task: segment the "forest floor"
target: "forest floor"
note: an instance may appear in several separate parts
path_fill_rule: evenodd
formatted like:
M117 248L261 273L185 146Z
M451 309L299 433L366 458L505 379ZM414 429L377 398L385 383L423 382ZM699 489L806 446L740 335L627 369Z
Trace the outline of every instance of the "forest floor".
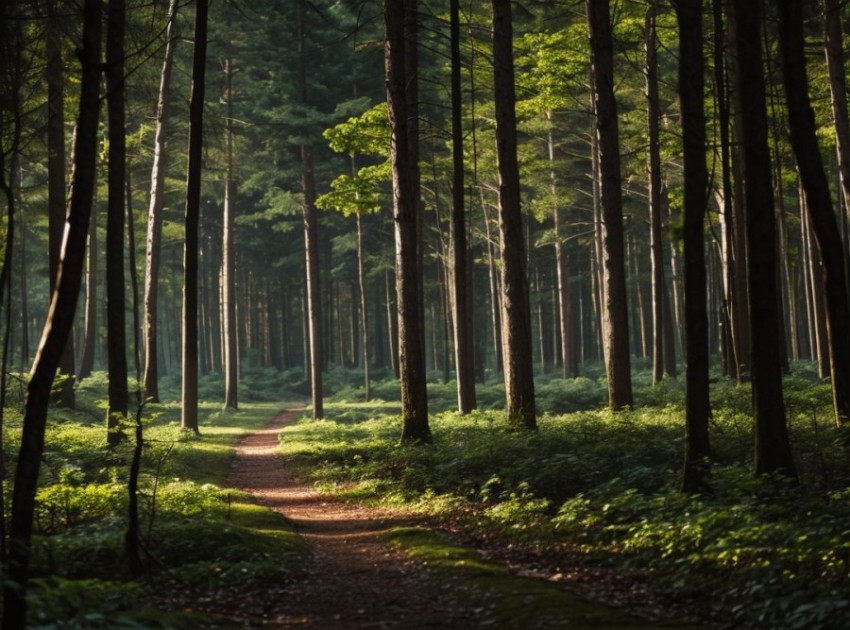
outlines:
M278 454L278 434L282 426L300 417L302 411L292 410L278 413L265 428L248 435L239 444L227 485L251 492L259 502L282 514L309 546L308 560L286 583L263 595L268 603L262 626L333 628L518 627L615 627L628 626L653 627L648 623L589 603L539 580L510 576L502 579L513 582L488 582L485 588L476 587L474 574L452 571L405 553L388 543L387 536L398 528L428 524L402 511L392 511L334 500L320 494L286 467ZM507 619L498 602L513 597L519 602ZM537 602L547 612L528 615Z

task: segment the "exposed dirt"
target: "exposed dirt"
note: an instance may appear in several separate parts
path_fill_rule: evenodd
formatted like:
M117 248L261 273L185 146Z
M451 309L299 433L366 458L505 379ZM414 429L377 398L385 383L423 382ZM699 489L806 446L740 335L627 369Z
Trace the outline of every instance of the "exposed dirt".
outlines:
M317 628L406 628L487 626L495 623L488 615L488 603L471 601L468 594L460 601L453 595L454 585L382 542L381 534L391 528L411 524L413 519L402 513L383 511L327 500L283 466L277 452L279 429L301 415L301 411L285 411L274 418L265 429L252 434L239 443L228 485L250 491L263 504L284 515L310 546L310 556L303 570L289 583L274 591L265 625L289 627L300 625Z

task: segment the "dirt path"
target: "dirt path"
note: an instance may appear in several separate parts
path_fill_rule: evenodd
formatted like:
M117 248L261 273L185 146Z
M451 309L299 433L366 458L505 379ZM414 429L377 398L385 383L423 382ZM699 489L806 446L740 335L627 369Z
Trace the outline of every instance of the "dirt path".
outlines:
M280 607L268 621L271 626L307 626L313 628L384 628L469 627L493 624L485 614L486 604L466 601L460 604L452 595L452 584L431 574L427 567L412 561L382 542L381 534L390 528L410 523L403 515L358 507L325 499L285 468L277 454L278 434L282 426L301 415L301 411L285 411L274 418L264 429L250 435L240 442L228 484L251 492L263 504L283 514L310 546L311 554L303 571L279 593Z

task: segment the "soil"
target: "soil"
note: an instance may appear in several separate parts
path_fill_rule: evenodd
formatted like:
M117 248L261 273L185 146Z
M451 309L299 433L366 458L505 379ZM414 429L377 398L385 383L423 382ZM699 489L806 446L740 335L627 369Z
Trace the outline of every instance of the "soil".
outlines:
M279 431L282 426L302 415L300 409L279 413L265 428L246 437L238 445L228 485L249 491L263 504L282 514L310 546L309 559L289 583L274 589L263 625L275 627L303 626L317 628L408 628L489 626L496 622L488 616L488 601L474 601L475 596L467 592L461 602L454 594L454 584L384 543L381 534L395 527L417 523L410 515L328 500L286 468L277 453Z

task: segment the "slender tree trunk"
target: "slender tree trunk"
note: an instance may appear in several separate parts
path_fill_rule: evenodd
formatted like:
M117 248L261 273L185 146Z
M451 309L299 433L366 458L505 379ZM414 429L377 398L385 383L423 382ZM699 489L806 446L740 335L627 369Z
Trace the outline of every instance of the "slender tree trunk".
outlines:
M26 596L35 500L51 389L66 341L71 331L80 289L89 217L93 196L97 138L100 64L100 27L101 11L100 0L86 0L84 8L83 42L79 53L82 69L80 108L75 145L69 210L56 286L28 383L20 450L14 484L6 584L4 588L3 627L9 630L22 630L26 625L27 605Z
M357 241L358 283L358 290L360 302L360 309L361 348L362 366L364 373L364 398L367 403L370 399L370 367L369 342L367 310L366 285L364 263L362 226L361 223L362 219L359 213L356 213Z
M848 112L845 61L844 56L844 37L841 13L843 2L839 0L823 0L824 26L824 46L827 64L833 117L835 125L836 147L841 188L845 212L850 213L850 116Z
M531 322L528 281L523 235L519 171L518 166L513 55L511 2L507 0L492 0L493 16L493 51L495 94L497 158L499 177L499 217L500 237L502 318L504 377L508 417L510 422L528 429L536 429L536 413L532 357Z
M709 361L706 264L704 246L704 224L707 205L708 177L705 154L706 138L704 104L704 61L702 49L702 13L700 4L685 0L675 3L679 27L679 90L682 118L682 129L684 156L684 221L685 296L686 384L686 430L685 463L682 487L686 492L700 491L706 487L707 458L711 455L708 430L711 411L709 397Z
M659 128L660 110L658 88L657 63L656 6L653 1L646 15L645 34L646 61L645 70L647 107L648 143L648 196L649 200L652 303L652 358L653 382L658 383L662 380L664 372L664 335L663 331L664 315L662 294L665 290L663 255L661 209L661 170Z
M158 381L158 351L157 318L162 229L163 193L167 154L165 150L165 126L170 98L170 88L174 54L177 38L176 32L178 0L170 0L165 56L162 68L156 117L157 121L154 148L154 156L151 177L151 189L147 228L144 303L145 370L143 379L145 396L153 402L159 402Z
M827 316L826 320L833 393L833 402L836 424L840 427L850 419L850 313L846 289L845 266L843 247L830 195L829 185L818 144L815 120L809 97L809 87L804 50L803 19L803 8L800 0L784 0L777 3L783 71L792 145L796 156L801 182L805 192L809 220L820 251Z
M458 410L464 415L476 408L472 286L467 239L467 230L465 212L465 184L462 119L463 115L462 101L459 0L451 0L450 6L451 50L452 146L453 168L451 228L452 274L454 313L453 319L456 375L457 379Z
M127 383L128 374L125 313L126 309L124 247L126 207L125 203L126 161L124 75L125 0L110 0L108 5L105 73L106 77L109 150L108 148L108 198L106 252L107 351L109 380L108 393L109 397L106 422L108 443L114 447L123 437L120 426L128 414L129 399Z
M734 6L737 29L736 43L739 69L737 79L741 102L748 104L742 113L743 146L746 192L746 208L749 263L748 276L751 344L753 407L755 423L755 469L758 474L780 471L790 476L796 475L788 437L783 396L782 374L779 352L779 321L777 291L775 222L770 157L767 134L767 117L760 30L762 17L759 3L748 0L734 0Z
M47 113L49 239L49 286L50 294L54 291L59 264L61 244L64 230L66 206L66 170L64 116L64 86L65 78L57 1L51 0L48 4L47 34L45 39L46 61L46 77L48 92ZM59 374L63 381L54 399L55 403L68 408L75 408L75 368L73 335L70 335L64 350L59 368Z
M91 216L89 222L88 245L86 260L85 285L86 293L84 328L84 342L78 377L81 380L91 375L94 367L94 362L97 343L97 314L99 305L98 298L98 250L97 227L97 202L93 198L90 212Z
M199 433L198 420L198 249L201 179L203 152L203 122L207 37L208 0L197 0L196 9L191 94L190 101L189 157L187 172L187 185L185 213L184 276L182 324L183 329L182 390L182 406L181 427Z
M225 138L227 169L226 175L223 220L222 259L222 287L221 294L223 303L222 340L224 355L225 389L225 408L238 409L238 364L236 336L236 314L234 240L234 207L236 187L233 171L233 159L232 62L228 46L228 55L224 61L226 114L225 127Z
M560 335L560 348L562 360L562 372L563 378L574 378L577 374L577 365L576 354L573 341L573 322L569 281L569 269L562 230L562 224L557 197L557 177L555 169L555 154L551 112L546 113L549 126L547 134L548 154L550 166L550 191L556 202L553 211L553 219L555 238L555 257L557 286L556 290L557 304L558 328Z
M401 441L411 443L432 441L428 422L422 297L421 286L421 267L419 263L419 229L418 168L410 162L417 160L417 153L411 145L409 126L411 120L409 87L416 79L407 74L412 52L405 49L412 43L409 37L412 17L408 0L401 2L389 0L385 2L386 28L386 68L388 103L392 134L391 158L393 173L393 189L396 254L395 258L398 319L399 359L403 423Z
M613 53L609 0L587 0L586 4L590 31L591 56L596 132L598 138L601 178L601 205L603 252L604 310L606 355L605 359L608 378L609 404L614 411L633 405L630 364L628 319L623 232L622 200L617 109L614 94Z

